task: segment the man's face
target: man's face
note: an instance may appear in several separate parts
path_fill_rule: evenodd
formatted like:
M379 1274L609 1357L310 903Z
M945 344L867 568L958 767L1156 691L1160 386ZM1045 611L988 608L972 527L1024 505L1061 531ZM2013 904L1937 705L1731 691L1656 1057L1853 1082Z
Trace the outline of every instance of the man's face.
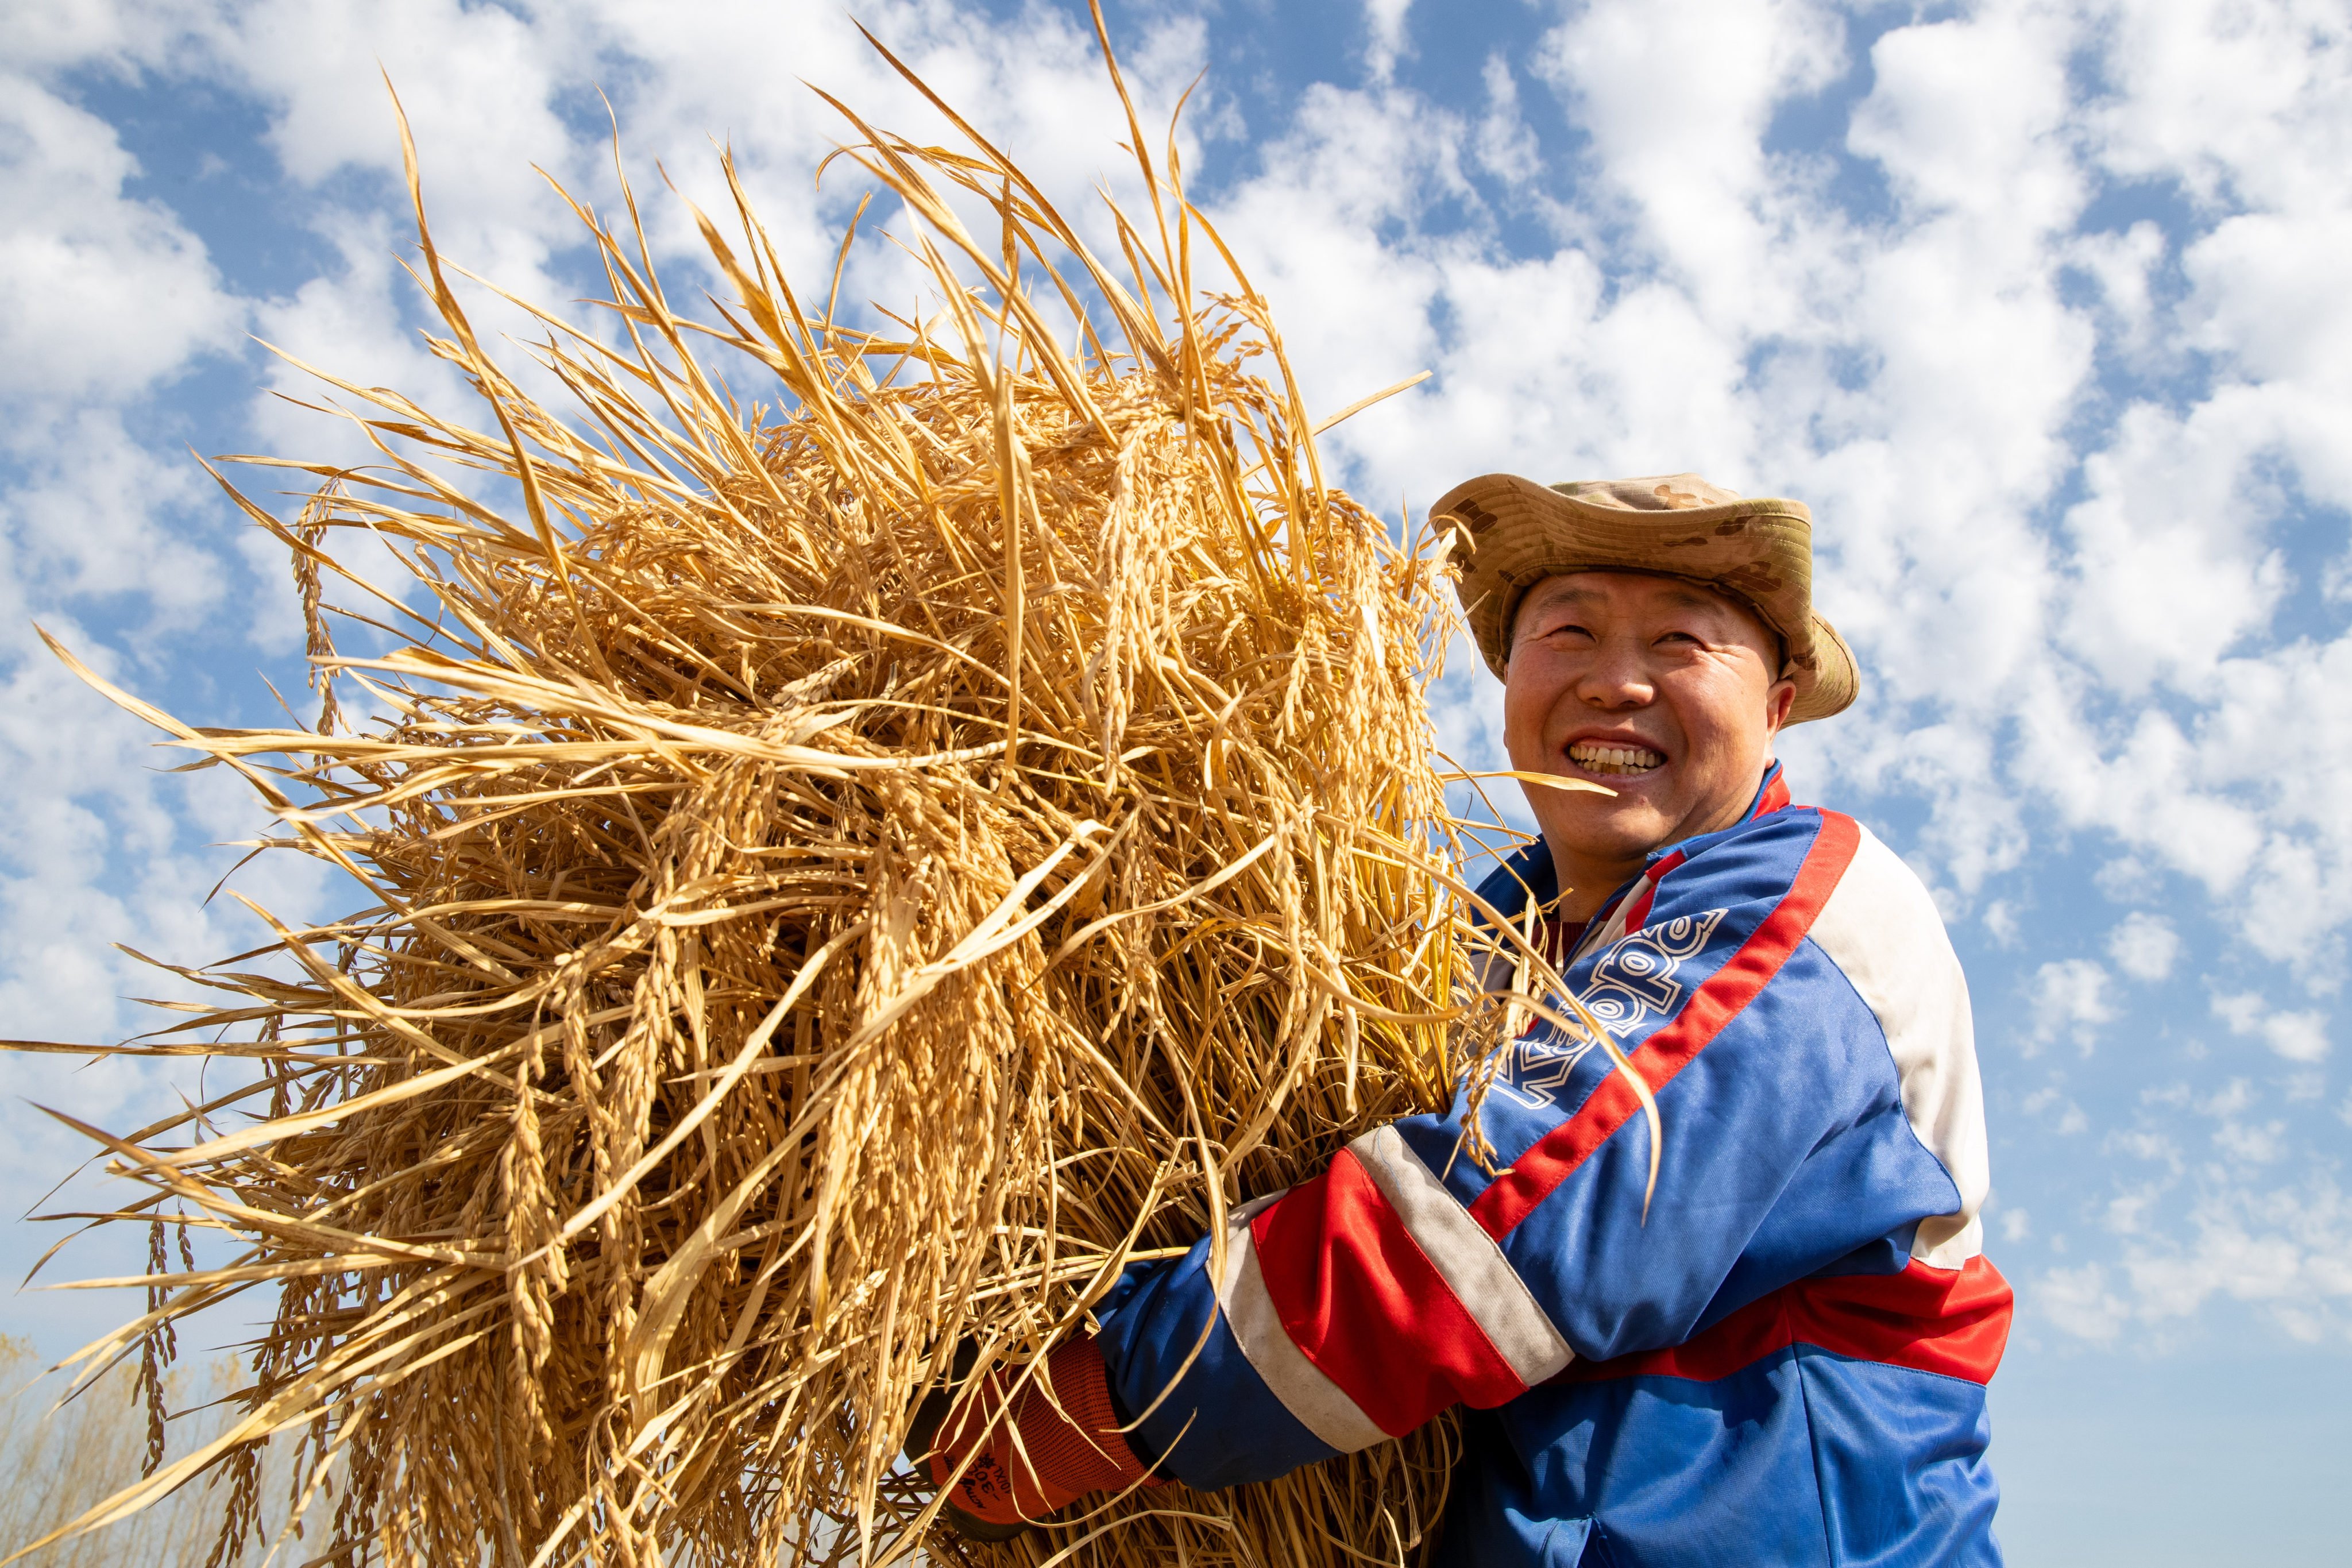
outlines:
M1528 786L1526 793L1547 837L1570 862L1618 881L1634 873L1652 849L1738 822L1753 795L1794 695L1793 684L1780 678L1779 641L1751 611L1721 595L1675 579L1618 572L1586 572L1547 578L1526 595L1515 621L1505 689L1505 741L1515 769L1591 781L1617 792L1614 796Z

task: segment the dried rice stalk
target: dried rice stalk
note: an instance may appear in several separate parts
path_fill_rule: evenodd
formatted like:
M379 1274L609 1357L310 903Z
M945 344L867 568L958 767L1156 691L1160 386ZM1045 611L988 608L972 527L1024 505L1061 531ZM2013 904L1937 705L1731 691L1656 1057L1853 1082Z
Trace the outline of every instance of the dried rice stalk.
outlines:
M260 1438L299 1433L296 1510L334 1500L322 1563L821 1562L938 1551L957 1561L1302 1564L1420 1560L1453 1455L1452 1426L1228 1495L1152 1492L1007 1548L944 1545L896 1459L909 1411L962 1337L1018 1362L1076 1331L1125 1264L1218 1228L1229 1205L1311 1175L1354 1131L1433 1106L1503 1021L1473 990L1423 696L1448 625L1434 569L1324 479L1263 300L1196 296L1189 268L1210 227L1182 200L1172 148L1140 222L1118 214L1129 276L1098 262L1024 174L968 128L970 155L912 145L850 117L859 162L919 216L945 321L888 340L803 309L737 186L738 239L702 230L736 297L709 326L673 311L635 225L615 233L584 207L628 345L617 353L552 318L544 360L578 400L564 416L526 397L476 339L416 207L441 354L468 375L495 418L478 427L348 383L385 463L363 472L300 465L320 486L294 524L242 504L292 551L326 707L318 730L195 731L118 691L115 699L255 784L285 829L268 847L331 859L366 886L370 907L262 950L184 976L226 998L128 1052L206 1052L252 1064L253 1087L106 1146L153 1194L115 1219L220 1227L247 1248L231 1267L159 1275L155 1310L83 1352L92 1369L159 1342L175 1319L257 1287L278 1298L227 1432L85 1518L116 1519L206 1469L229 1476L220 1558L256 1527ZM392 549L436 606L428 619L349 575L332 542L355 531ZM782 383L782 413L737 403L696 334L752 361ZM393 634L378 658L337 655L327 625L342 613ZM511 516L461 492L431 459L510 481ZM364 688L379 721L338 723L335 683ZM968 233L948 198L989 210L998 233ZM1089 297L1118 330L1110 347L1086 321Z

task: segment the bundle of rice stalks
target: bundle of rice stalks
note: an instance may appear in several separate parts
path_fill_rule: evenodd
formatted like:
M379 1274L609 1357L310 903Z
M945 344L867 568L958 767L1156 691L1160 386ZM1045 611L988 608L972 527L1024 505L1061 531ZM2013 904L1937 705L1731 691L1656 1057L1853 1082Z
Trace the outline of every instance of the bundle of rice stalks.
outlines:
M104 1142L150 1194L115 1221L214 1227L244 1248L229 1265L150 1276L153 1310L84 1353L90 1368L154 1349L175 1320L245 1293L275 1295L227 1429L87 1518L116 1519L208 1469L226 1478L220 1560L256 1527L262 1438L297 1442L295 1511L315 1514L300 1559L338 1564L889 1561L927 1549L965 1561L1274 1564L1419 1560L1452 1458L1449 1427L1230 1494L1153 1490L1009 1546L950 1545L898 1456L911 1410L968 1339L988 1365L1027 1361L1075 1332L1127 1263L1185 1247L1244 1199L1308 1177L1356 1131L1442 1103L1503 1019L1473 992L1424 699L1447 628L1435 568L1326 479L1261 298L1195 293L1193 259L1223 244L1183 199L1173 149L1156 165L1129 109L1150 210L1113 216L1125 268L1101 261L1022 171L960 121L970 152L917 146L858 121L851 156L906 203L944 309L885 333L803 308L734 179L736 237L701 229L733 298L693 323L663 293L635 216L617 230L575 202L609 279L610 341L547 314L543 362L577 402L560 411L528 397L476 337L417 207L425 286L488 417L469 422L341 381L383 458L365 470L285 462L318 485L293 523L243 502L292 552L324 707L317 730L196 730L114 691L182 745L251 781L281 826L266 848L330 860L364 886L366 908L247 954L180 974L224 996L126 1052L211 1052L258 1076L177 1121ZM371 587L343 542L391 551L415 583ZM389 638L366 658L335 651L342 616Z

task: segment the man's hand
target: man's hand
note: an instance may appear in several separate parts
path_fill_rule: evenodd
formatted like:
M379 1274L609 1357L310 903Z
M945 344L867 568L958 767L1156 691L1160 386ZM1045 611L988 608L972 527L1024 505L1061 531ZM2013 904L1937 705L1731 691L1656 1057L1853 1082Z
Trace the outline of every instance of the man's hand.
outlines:
M1158 1483L1129 1447L1109 1394L1105 1364L1092 1340L1066 1342L1049 1353L1042 1369L1009 1397L1019 1370L997 1368L954 1403L944 1391L929 1395L918 1412L906 1445L909 1458L926 1465L934 1481L949 1489L942 1515L959 1533L976 1540L1007 1540L1087 1492ZM971 1357L960 1352L953 1376L961 1383Z

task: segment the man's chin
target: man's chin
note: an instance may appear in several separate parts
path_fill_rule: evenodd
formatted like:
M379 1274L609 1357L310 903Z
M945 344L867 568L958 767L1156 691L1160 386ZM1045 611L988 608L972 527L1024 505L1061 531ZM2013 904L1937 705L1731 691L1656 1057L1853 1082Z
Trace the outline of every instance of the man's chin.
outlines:
M1638 862L1674 837L1674 823L1648 801L1622 795L1612 798L1580 793L1563 796L1551 810L1536 812L1549 843L1579 858L1601 862Z

